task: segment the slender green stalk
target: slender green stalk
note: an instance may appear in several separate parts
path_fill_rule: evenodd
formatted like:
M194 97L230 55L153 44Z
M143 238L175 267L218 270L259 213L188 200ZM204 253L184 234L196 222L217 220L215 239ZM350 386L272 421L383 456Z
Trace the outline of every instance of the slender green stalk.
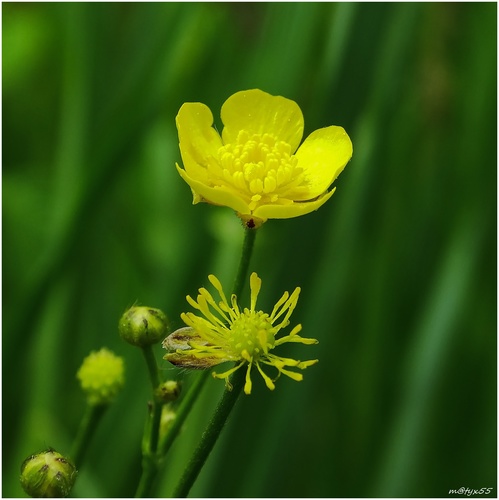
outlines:
M142 463L142 472L138 487L136 491L135 498L146 498L151 496L150 492L154 483L159 467L159 460L155 457L148 454L143 456Z
M163 405L155 396L154 392L159 386L161 381L155 357L150 345L142 348L148 369L153 391L153 397L149 423L146 427L147 438L143 446L142 469L142 473L136 493L135 497L145 497L149 496L156 476L159 468L160 458L158 454L158 448L162 409Z
M162 455L166 454L177 436L195 401L210 373L208 370L198 374L196 380L183 399L179 407L174 421L160 444L160 448ZM254 245L256 233L256 229L245 228L245 233L239 266L233 287L232 293L239 296L244 286Z
M153 393L153 404L151 416L151 426L149 438L149 442L147 448L148 453L155 454L157 450L158 445L160 421L161 419L162 404L156 400L154 393L159 386L161 381L160 380L159 373L153 351L151 345L143 347L144 358L145 357L149 372Z
M149 440L145 443L143 452L142 475L135 496L136 498L149 496L162 459L166 454L174 441L210 373L208 370L199 375L180 405L175 419L166 434L158 444L161 419L162 404L155 399L153 403L150 425L145 428L149 435ZM189 474L184 474L185 480L178 484L182 491L188 491L199 473L216 441L225 422L236 401L244 382L244 375L234 374L232 379L233 391L225 391L214 416L192 460L192 464L188 470ZM239 295L243 289L248 270L255 239L256 230L247 228L245 234L240 262L233 288L233 293ZM149 346L142 349L144 354L154 392L160 383L160 378L152 348Z
M142 348L143 353L146 361L152 386L153 392L157 389L160 384L160 379L156 361L154 354L150 345L149 345Z
M181 498L186 497L199 474L215 444L239 396L244 385L246 370L237 370L231 378L232 390L225 390L212 418L205 431L198 446L193 455L173 494L173 498Z
M180 430L191 409L201 390L209 376L210 372L207 370L197 374L197 377L190 389L182 400L182 402L176 412L176 416L174 420L171 424L166 434L160 442L160 451L163 457L168 452Z
M239 297L242 291L247 275L257 230L246 227L245 232L241 257L236 277L234 284L232 293Z
M108 405L96 405L88 404L82 419L72 448L71 457L77 467L81 467L84 455L88 448L92 437Z
M215 444L239 396L244 385L245 375L245 370L238 370L231 376L231 390L225 390L212 418L202 437L200 442L191 459L173 494L174 497L186 497L199 474ZM256 229L246 228L241 258L233 288L233 294L239 296L242 292L248 271L256 234Z

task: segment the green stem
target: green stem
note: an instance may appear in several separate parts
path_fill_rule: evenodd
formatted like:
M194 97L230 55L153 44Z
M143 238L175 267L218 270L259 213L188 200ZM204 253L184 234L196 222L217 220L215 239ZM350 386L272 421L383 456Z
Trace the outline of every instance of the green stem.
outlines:
M151 496L150 492L153 486L157 473L159 469L159 461L154 457L150 455L143 455L142 462L142 472L138 487L136 491L135 498L146 498Z
M71 456L76 466L81 467L84 455L88 448L92 437L108 405L94 405L88 404L80 424L72 449Z
M158 370L156 360L153 353L152 346L149 345L142 348L143 353L146 361L152 386L153 392L159 387L160 383L159 371Z
M147 452L153 455L156 453L158 447L159 431L161 418L162 406L161 402L158 402L155 393L161 383L155 357L151 345L142 348L143 353L148 367L153 393L153 398L151 420L151 425L149 438L149 442L147 448Z
M168 452L180 430L192 407L210 373L208 370L207 370L197 374L197 378L183 399L176 413L176 417L171 424L166 434L160 443L160 451L163 457Z
M136 493L135 497L149 497L156 476L159 469L160 457L158 454L158 448L162 410L163 404L156 399L155 392L161 382L155 357L151 345L141 348L147 365L153 391L153 397L150 418L150 425L146 426L146 433L148 433L148 437L143 447L142 466L142 473Z
M231 378L232 390L225 390L212 418L205 431L198 446L176 488L173 494L173 498L183 498L187 496L190 490L220 435L223 427L241 392L245 379L246 370L237 370Z
M163 440L160 444L160 449L163 456L167 453L179 432L206 380L208 379L210 372L207 370L198 375L196 380L183 399L177 411L176 417ZM245 228L245 233L240 261L232 292L239 297L243 288L248 271L251 256L253 249L256 233L256 229Z
M225 390L212 418L202 437L200 442L191 459L173 494L174 497L186 497L199 474L215 444L239 396L244 385L245 377L245 370L238 370L231 376L231 390ZM233 294L239 297L243 289L248 272L251 255L253 250L256 233L255 229L246 228L241 257L236 277L233 288ZM206 374L203 374L203 382L206 378Z
M241 295L248 272L249 266L257 230L246 227L241 257L236 277L234 284L232 293L238 297Z

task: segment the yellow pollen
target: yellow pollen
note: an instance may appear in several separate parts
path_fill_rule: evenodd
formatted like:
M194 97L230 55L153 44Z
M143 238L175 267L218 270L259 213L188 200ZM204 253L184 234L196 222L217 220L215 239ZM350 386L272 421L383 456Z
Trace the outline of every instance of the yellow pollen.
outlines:
M214 185L220 185L235 191L247 199L251 210L264 203L274 203L281 197L287 198L294 189L305 184L303 170L297 166L297 158L291 154L291 147L288 143L276 140L272 134L251 134L243 129L238 135L236 143L227 144L220 148L218 153L220 170L210 167L210 173Z

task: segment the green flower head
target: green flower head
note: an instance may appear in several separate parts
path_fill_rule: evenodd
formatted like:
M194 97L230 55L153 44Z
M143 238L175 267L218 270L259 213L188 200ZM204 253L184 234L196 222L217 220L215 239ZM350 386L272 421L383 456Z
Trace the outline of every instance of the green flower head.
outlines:
M83 390L86 394L89 403L93 405L108 404L113 401L124 384L124 362L122 358L115 355L106 348L102 348L100 351L92 353L84 359L83 363L77 373L77 377Z

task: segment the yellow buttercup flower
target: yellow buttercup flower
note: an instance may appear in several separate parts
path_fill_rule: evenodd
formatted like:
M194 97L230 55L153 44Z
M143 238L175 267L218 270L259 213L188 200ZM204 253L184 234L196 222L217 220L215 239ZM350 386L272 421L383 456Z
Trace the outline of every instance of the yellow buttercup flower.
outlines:
M250 278L251 297L249 309L238 307L236 295L232 295L229 302L224 294L220 281L213 275L208 276L210 281L217 291L221 300L217 302L205 288L200 288L197 301L187 296L188 303L203 314L204 318L190 312L180 315L187 327L179 329L164 340L163 346L170 352L164 357L176 366L201 369L209 368L224 362L233 361L238 364L223 373L213 373L214 377L224 379L229 386L228 376L243 366L247 365L244 392L250 395L252 388L251 373L253 366L258 370L270 391L275 388L274 381L263 370L262 365L270 365L277 369L277 377L283 374L297 381L304 379L302 374L288 369L288 367L302 369L315 364L318 360L299 361L278 356L270 352L277 346L290 342L309 344L319 343L316 339L300 337L301 325L295 326L288 335L276 338L281 330L290 324L289 318L296 306L300 290L298 286L291 295L286 291L269 314L256 310L256 304L261 285L261 279L253 272Z
M342 127L330 126L313 131L299 148L303 136L304 120L300 108L294 101L255 89L238 92L227 99L221 110L221 117L224 127L220 136L213 126L213 116L209 108L201 103L186 103L182 105L176 118L180 148L184 169L177 164L178 172L191 188L194 204L203 201L232 208L249 227L259 226L269 218L282 219L300 216L318 209L331 197L335 189L328 190L350 159L353 150L350 138Z

